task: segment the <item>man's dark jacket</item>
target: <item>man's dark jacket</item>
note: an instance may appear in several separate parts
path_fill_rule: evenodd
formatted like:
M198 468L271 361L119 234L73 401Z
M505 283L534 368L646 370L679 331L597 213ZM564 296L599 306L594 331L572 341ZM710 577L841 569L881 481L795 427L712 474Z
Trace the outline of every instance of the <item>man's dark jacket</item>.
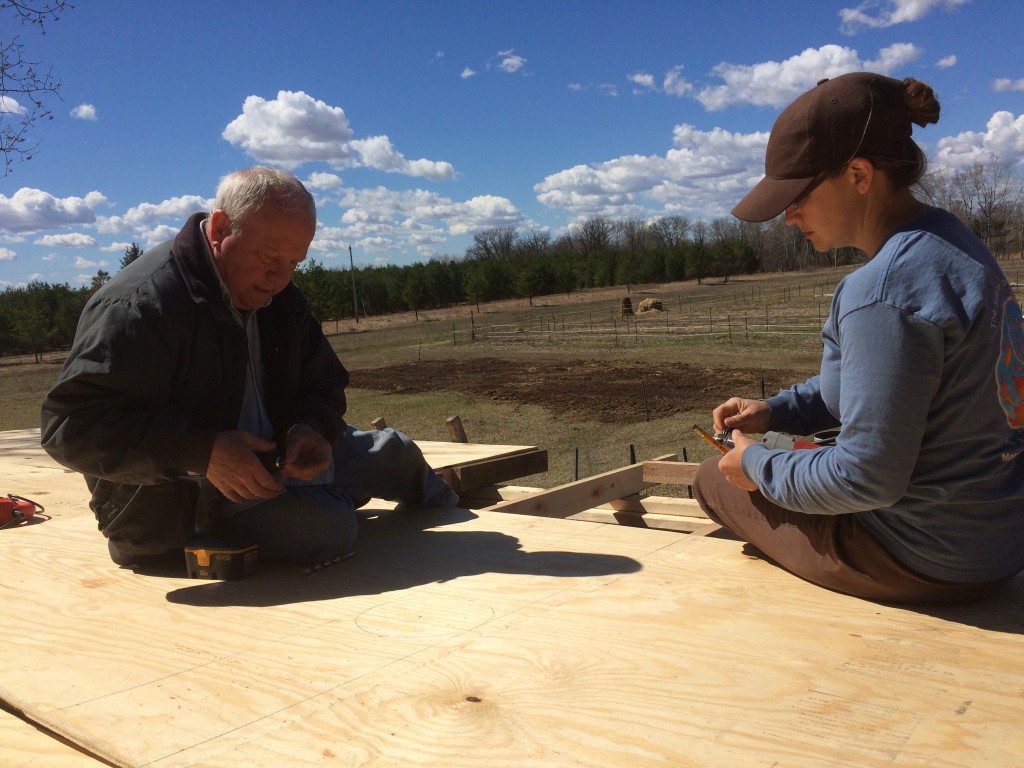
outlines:
M85 475L100 530L113 541L130 541L136 550L158 553L182 547L194 523L195 484L181 479L186 473L205 474L216 432L238 429L248 364L248 343L245 331L226 303L200 226L205 214L194 214L173 240L155 247L122 270L88 302L79 321L75 341L57 382L41 404L42 447L58 462ZM348 376L294 283L257 312L265 374L264 403L280 444L288 427L300 422L311 425L332 444L342 430Z

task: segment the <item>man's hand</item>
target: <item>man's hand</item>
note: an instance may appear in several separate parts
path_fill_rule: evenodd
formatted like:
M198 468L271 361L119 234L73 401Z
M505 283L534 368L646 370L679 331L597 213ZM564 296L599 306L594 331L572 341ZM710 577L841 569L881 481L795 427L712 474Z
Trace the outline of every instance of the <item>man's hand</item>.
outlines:
M206 477L229 501L236 502L260 498L272 498L283 490L283 486L263 466L256 453L275 449L274 443L244 431L227 431L217 433L206 472Z
M745 436L739 429L734 429L731 434L735 447L721 457L718 464L719 470L728 482L742 489L749 491L759 490L757 484L748 479L743 471L741 462L743 451L755 442Z
M298 423L289 430L285 438L285 453L280 470L283 475L303 480L311 480L330 465L333 459L332 447L326 439L307 424Z
M766 401L733 397L715 408L712 415L715 431L719 433L729 430L736 429L751 433L764 433L771 423L771 411Z

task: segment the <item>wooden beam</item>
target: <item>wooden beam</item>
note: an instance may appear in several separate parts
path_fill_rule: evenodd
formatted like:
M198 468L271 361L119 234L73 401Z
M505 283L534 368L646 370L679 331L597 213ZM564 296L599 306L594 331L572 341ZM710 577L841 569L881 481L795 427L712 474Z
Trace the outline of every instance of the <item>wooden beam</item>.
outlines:
M636 493L649 485L644 479L644 464L635 464L526 496L522 498L498 503L487 509L495 511L563 518L613 500ZM675 458L674 454L658 458L663 461Z
M386 428L386 423L383 417L377 417L371 421L371 426L373 430L382 430Z
M602 507L598 507L572 515L569 519L663 530L668 530L687 533L698 533L703 534L719 527L706 517L686 517L675 515L665 515L650 513L640 513L608 510Z
M651 514L692 518L707 518L706 514L695 500L654 495L652 496L632 496L612 501L600 506L618 512L641 514Z
M693 483L694 477L699 464L691 462L668 461L661 459L643 462L643 477L645 482L652 484L666 484L689 485Z
M454 489L460 493L535 474L546 472L548 468L548 455L546 450L535 449L526 452L453 466L453 473L457 479L458 486Z

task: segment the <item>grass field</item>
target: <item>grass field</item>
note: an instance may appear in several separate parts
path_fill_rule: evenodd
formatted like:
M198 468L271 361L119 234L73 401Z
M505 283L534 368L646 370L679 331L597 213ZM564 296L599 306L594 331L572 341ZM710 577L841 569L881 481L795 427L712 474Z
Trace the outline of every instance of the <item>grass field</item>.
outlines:
M815 372L822 347L817 333L827 314L830 294L847 269L745 277L739 280L643 286L577 293L493 304L325 323L325 331L348 369L375 375L378 368L426 360L459 362L478 358L528 366L536 360L631 362L640 368L668 362L697 364L711 368ZM548 487L627 464L632 454L641 460L672 453L698 461L712 450L689 430L694 422L710 426L710 409L728 395L760 396L760 392L716 391L713 380L705 384L706 400L692 409L664 418L600 421L523 402L510 402L461 393L456 373L450 381L433 381L431 391L402 394L350 387L348 421L365 429L377 417L421 440L448 440L445 418L459 414L471 442L534 445L549 450L550 472L524 479L524 483ZM0 359L0 430L38 427L40 400L56 378L64 355L52 354L39 364L27 359ZM644 297L662 300L664 310L647 316L620 317L620 300L628 295L635 308ZM1004 267L1010 279L1021 270L1019 259Z

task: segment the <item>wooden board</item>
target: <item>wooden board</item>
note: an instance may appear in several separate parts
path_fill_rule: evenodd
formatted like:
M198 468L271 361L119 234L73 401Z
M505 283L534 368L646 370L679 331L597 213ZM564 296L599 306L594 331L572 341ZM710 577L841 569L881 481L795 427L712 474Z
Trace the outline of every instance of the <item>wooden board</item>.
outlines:
M0 763L6 768L102 768L107 764L85 754L55 735L0 709Z
M1000 598L980 606L923 612L878 605L819 590L744 552L739 542L568 520L453 509L400 515L383 507L365 520L356 558L308 577L287 566L262 565L254 577L238 582L192 581L173 573L142 574L112 566L83 498L58 468L31 452L0 457L0 473L39 465L37 493L48 494L50 520L0 532L0 645L18 651L0 659L0 699L115 765L138 766L544 766L916 766L932 768L1021 765L1024 735L1024 579L1017 579ZM27 764L4 738L0 743L0 766Z

